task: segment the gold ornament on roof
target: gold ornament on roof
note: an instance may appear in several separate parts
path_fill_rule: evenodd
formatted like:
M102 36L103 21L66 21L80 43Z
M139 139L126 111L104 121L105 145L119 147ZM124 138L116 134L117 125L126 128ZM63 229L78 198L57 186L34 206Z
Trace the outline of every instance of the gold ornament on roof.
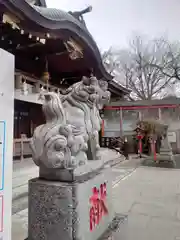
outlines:
M2 22L5 23L7 23L11 25L13 29L20 29L18 25L17 25L20 21L15 17L10 14L5 14L7 13L3 14Z
M64 42L64 44L66 48L69 53L69 57L73 60L77 59L78 58L83 58L83 51L82 47L78 44L77 44L71 37L68 41Z

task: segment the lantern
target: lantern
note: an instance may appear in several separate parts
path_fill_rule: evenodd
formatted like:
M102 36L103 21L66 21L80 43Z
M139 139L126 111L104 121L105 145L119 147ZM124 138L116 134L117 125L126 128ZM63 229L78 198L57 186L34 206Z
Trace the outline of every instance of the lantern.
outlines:
M45 62L45 71L43 73L41 78L43 82L45 82L47 85L49 83L50 75L48 71L48 62L46 57Z

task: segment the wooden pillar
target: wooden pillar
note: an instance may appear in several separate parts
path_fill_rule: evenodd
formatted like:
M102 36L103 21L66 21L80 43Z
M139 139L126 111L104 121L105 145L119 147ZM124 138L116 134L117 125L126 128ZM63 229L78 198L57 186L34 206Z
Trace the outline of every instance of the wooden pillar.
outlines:
M142 114L140 110L138 112L139 117L139 121L143 120L142 119Z
M162 115L161 108L158 108L158 116L159 120L162 120Z
M123 134L123 121L122 108L120 108L120 135L122 138Z
M20 74L16 74L15 77L15 89L19 89L20 91L22 84L22 76Z
M20 141L21 151L20 160L23 161L24 157L24 145L22 135Z

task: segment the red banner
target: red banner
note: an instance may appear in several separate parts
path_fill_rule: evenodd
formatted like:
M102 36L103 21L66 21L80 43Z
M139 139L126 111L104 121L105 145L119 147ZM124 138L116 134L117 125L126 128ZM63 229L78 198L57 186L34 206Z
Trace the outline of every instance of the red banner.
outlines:
M101 136L104 137L104 120L102 120L102 127L101 132Z
M137 138L139 141L139 154L142 154L142 143L143 135L138 134L137 137Z
M142 154L142 141L143 140L139 139L139 153Z

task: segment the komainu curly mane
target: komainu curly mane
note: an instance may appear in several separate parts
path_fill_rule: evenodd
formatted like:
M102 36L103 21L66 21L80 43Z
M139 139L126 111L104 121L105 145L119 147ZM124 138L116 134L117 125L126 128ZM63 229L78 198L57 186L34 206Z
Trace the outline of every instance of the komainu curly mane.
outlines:
M70 168L75 167L80 164L84 163L88 160L87 157L88 140L93 137L96 143L95 149L97 157L98 158L99 145L98 134L101 124L101 119L99 115L99 110L103 105L105 101L109 100L110 94L107 90L107 84L103 81L99 81L94 77L89 78L83 77L82 81L71 86L66 95L60 96L54 93L44 93L44 99L43 110L47 123L36 128L32 139L31 146L33 153L33 158L36 164L48 168Z

